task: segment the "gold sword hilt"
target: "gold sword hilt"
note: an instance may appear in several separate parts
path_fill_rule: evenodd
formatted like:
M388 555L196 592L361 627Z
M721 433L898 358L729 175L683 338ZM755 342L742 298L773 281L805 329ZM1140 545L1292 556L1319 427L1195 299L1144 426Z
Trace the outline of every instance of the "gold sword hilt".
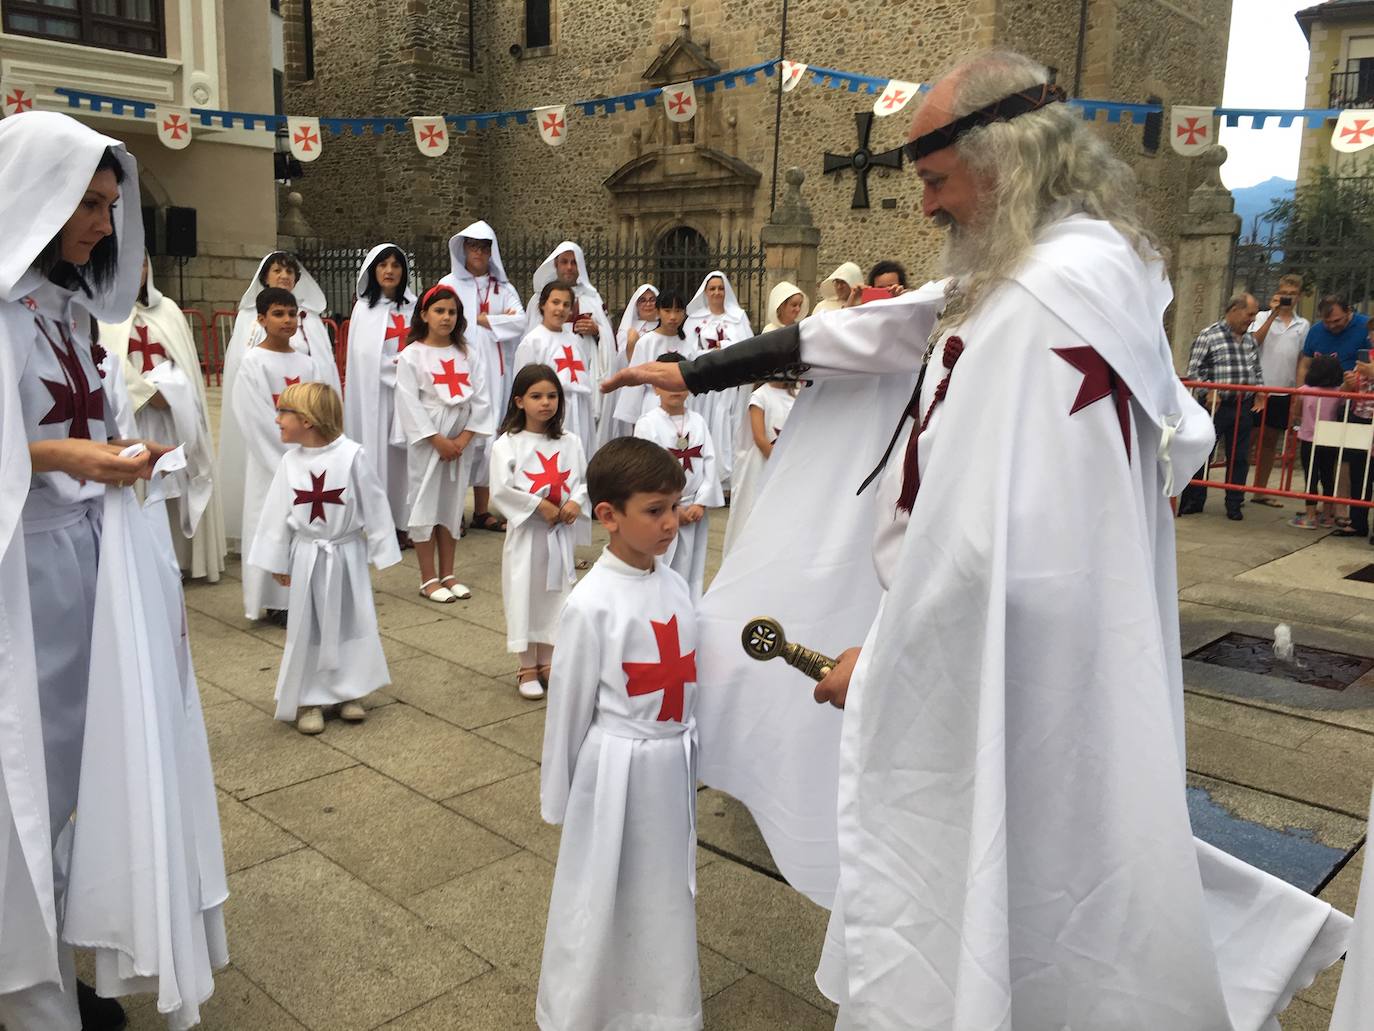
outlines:
M787 641L781 626L777 621L768 617L757 617L748 621L743 630L741 639L744 651L759 662L779 658L812 679L819 682L829 674L836 664L836 660L818 652Z

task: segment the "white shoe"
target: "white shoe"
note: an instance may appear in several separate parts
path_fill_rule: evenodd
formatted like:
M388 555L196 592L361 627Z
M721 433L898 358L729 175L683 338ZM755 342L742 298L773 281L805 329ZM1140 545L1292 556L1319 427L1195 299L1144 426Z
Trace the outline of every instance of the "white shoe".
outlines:
M354 722L363 721L366 717L366 711L359 701L354 700L342 703L339 710L339 714L340 718L346 721Z
M443 578L440 582L444 585L444 589L449 592L451 599L456 600L467 600L471 598L471 592L468 587L458 582L455 576L451 575Z
M431 591L425 590L432 585L441 583L438 578L433 578L422 583L419 592L420 596L428 601L441 604L448 604L457 600L447 588L440 586Z
M542 699L545 695L545 691L538 678L518 683L518 692L523 699L534 700Z
M295 725L300 734L315 735L321 733L324 728L324 722L322 710L317 705L299 710Z

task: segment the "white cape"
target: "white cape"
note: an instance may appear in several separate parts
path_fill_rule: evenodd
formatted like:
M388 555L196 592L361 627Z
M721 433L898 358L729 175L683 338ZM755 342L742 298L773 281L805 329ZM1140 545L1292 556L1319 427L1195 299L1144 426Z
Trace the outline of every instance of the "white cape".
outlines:
M1355 925L1346 958L1329 1031L1366 1031L1371 1016L1374 1012L1374 864L1369 861L1369 844L1367 835L1364 850L1365 859L1355 919ZM1374 812L1374 797L1370 808Z

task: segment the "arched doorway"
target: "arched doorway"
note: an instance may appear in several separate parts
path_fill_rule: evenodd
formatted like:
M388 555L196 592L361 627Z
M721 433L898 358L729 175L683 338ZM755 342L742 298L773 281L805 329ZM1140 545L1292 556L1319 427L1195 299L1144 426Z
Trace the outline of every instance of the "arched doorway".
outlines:
M705 275L711 271L709 246L704 236L697 230L684 225L669 230L660 237L656 246L657 270L656 281L661 290L677 291L690 300Z

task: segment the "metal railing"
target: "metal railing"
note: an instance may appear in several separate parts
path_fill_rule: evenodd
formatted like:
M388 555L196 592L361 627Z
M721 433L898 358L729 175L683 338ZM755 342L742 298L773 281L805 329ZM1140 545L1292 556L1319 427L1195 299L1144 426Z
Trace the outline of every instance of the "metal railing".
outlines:
M1328 107L1342 109L1355 107L1364 108L1374 106L1374 69L1331 73L1330 79Z

